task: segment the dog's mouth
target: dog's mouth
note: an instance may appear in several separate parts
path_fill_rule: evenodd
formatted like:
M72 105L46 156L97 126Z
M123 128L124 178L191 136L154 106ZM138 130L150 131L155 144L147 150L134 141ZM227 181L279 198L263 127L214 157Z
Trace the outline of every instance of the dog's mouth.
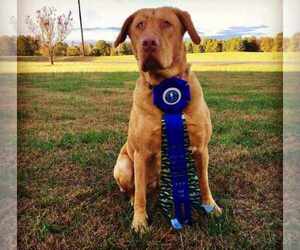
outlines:
M142 69L144 72L155 71L163 69L162 65L161 64L158 60L151 56L149 57L145 60L144 61L142 65Z

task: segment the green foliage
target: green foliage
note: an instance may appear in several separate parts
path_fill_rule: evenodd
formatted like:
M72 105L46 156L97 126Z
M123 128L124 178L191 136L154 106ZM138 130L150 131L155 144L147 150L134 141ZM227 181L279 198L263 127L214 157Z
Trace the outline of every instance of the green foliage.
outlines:
M68 44L62 42L58 42L60 43L57 43L54 49L54 52L55 56L66 56L67 54Z
M110 51L110 56L114 56L118 55L118 52L116 48L112 47Z
M87 56L91 56L92 55L93 45L91 44L85 43L84 46L85 55ZM79 46L82 47L82 44Z
M36 55L41 56L48 56L49 54L49 49L44 45L40 47L38 51L35 52Z
M40 42L36 39L30 36L19 35L17 39L17 55L20 56L32 56L37 54L35 53L39 50L40 46Z
M274 40L273 47L273 51L277 51L278 52L283 51L283 33L281 32L282 33L278 33L275 38Z
M192 43L193 49L193 53L201 53L205 51L205 49L203 45L199 45Z
M207 52L219 52L223 51L223 45L222 41L214 39L209 39L204 41L204 51Z
M93 56L109 56L111 52L110 53L111 48L111 45L107 42L103 40L98 40L100 41L97 41L91 52Z
M131 45L129 42L125 42L121 44L120 44L118 48L118 54L121 55L132 55L133 53Z
M48 141L39 139L34 137L30 137L26 138L26 143L23 143L23 146L44 152L51 151L54 147L54 142L51 140Z
M239 38L233 38L229 39L224 42L224 51L244 51L245 49L244 43L242 39L243 38L237 37Z
M67 56L80 56L81 53L80 48L79 46L69 46L67 49Z
M296 33L290 38L283 37L283 33L278 33L275 38L267 37L258 38L254 36L242 38L238 37L232 38L226 40L208 39L204 39L200 45L196 45L189 40L184 42L187 53L219 52L226 51L226 52L241 51L257 52L286 51L300 51L300 33ZM130 42L121 43L118 48L114 48L110 43L103 40L98 40L95 45L87 43L85 45L85 56L104 56L127 55L132 55L133 53ZM40 41L30 36L19 35L17 39L17 52L19 56L49 55L49 50L47 46L41 46ZM55 56L79 56L81 51L81 45L77 46L70 45L60 42L56 44L54 51ZM0 55L14 55L15 51L15 37L1 36L0 39Z
M275 38L269 37L264 37L258 38L254 36L242 38L238 37L232 38L225 40L221 40L204 38L201 44L199 45L193 43L189 40L184 42L187 53L219 52L226 51L226 52L243 51L255 52L290 51L300 51L300 33L294 34L291 38L283 37L283 33L278 33ZM47 56L49 55L49 51L48 47L44 45L42 46L40 41L30 36L19 35L18 37L0 36L0 55L14 55L16 48L16 39L17 41L17 56L31 56L40 55ZM133 53L130 42L124 42L117 48L112 47L111 43L102 40L98 40L95 45L87 43L85 43L85 56L104 56L127 55L132 55ZM69 45L66 43L60 42L55 45L54 52L55 56L77 56L81 55L81 45L76 46L74 45Z
M249 38L246 38L242 40L243 44L244 51L253 52L258 52L260 50L259 45L260 47L259 42L255 36L253 36Z
M263 37L261 38L260 47L261 51L266 52L271 52L273 47L274 41L274 39L270 37Z

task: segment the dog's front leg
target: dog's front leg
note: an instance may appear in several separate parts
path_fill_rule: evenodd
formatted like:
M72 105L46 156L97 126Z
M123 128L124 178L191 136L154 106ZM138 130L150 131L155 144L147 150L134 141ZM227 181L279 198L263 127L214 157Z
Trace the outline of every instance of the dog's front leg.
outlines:
M135 231L141 233L145 232L148 226L147 223L146 200L146 166L148 158L144 154L139 152L135 152L134 155L134 182L135 186L134 199L134 214L133 218L132 227Z
M218 216L222 213L222 209L218 206L213 197L209 186L208 173L208 164L209 158L208 149L206 145L202 151L198 150L197 149L195 153L194 151L195 162L196 160L196 165L198 169L199 179L200 188L202 195L202 201L203 205L208 205L213 207L214 209L213 213Z

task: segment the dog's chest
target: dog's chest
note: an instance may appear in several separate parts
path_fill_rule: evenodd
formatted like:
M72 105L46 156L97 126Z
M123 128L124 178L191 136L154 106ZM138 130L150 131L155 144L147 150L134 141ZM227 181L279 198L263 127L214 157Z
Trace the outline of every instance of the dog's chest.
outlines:
M160 154L161 150L162 134L162 126L161 121L157 124L153 124L147 129L140 131L140 139L141 137L145 144L146 144L148 149L154 154ZM189 137L190 147L193 148L200 146L200 145L203 140L204 139L202 137L206 134L200 132L203 131L201 124L197 123L195 124L192 120L188 119L186 121L188 137ZM145 132L148 130L148 133ZM176 136L175 133L174 136Z

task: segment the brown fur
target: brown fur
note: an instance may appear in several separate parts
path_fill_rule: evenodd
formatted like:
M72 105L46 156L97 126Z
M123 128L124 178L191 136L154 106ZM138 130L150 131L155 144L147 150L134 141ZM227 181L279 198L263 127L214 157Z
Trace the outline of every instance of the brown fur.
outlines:
M146 193L159 184L161 139L161 120L162 112L152 103L152 92L148 85L155 85L165 78L178 75L187 80L191 91L191 101L184 111L187 123L191 145L198 170L200 187L202 194L202 202L215 206L215 212L220 215L221 211L212 197L208 182L208 143L211 137L212 129L209 110L204 99L202 89L194 73L190 71L186 58L182 35L187 31L194 43L200 43L200 39L188 13L178 9L165 7L154 9L143 9L136 12L127 18L115 43L116 47L125 40L127 35L130 37L135 55L137 59L140 71L140 75L133 94L133 104L130 117L127 141L121 150L114 169L114 176L121 190L131 194L134 208L134 214L132 226L135 231L142 232L147 228ZM158 42L158 48L150 53L143 50L142 41L149 38ZM149 70L143 71L144 65L150 58L156 62L155 67Z

